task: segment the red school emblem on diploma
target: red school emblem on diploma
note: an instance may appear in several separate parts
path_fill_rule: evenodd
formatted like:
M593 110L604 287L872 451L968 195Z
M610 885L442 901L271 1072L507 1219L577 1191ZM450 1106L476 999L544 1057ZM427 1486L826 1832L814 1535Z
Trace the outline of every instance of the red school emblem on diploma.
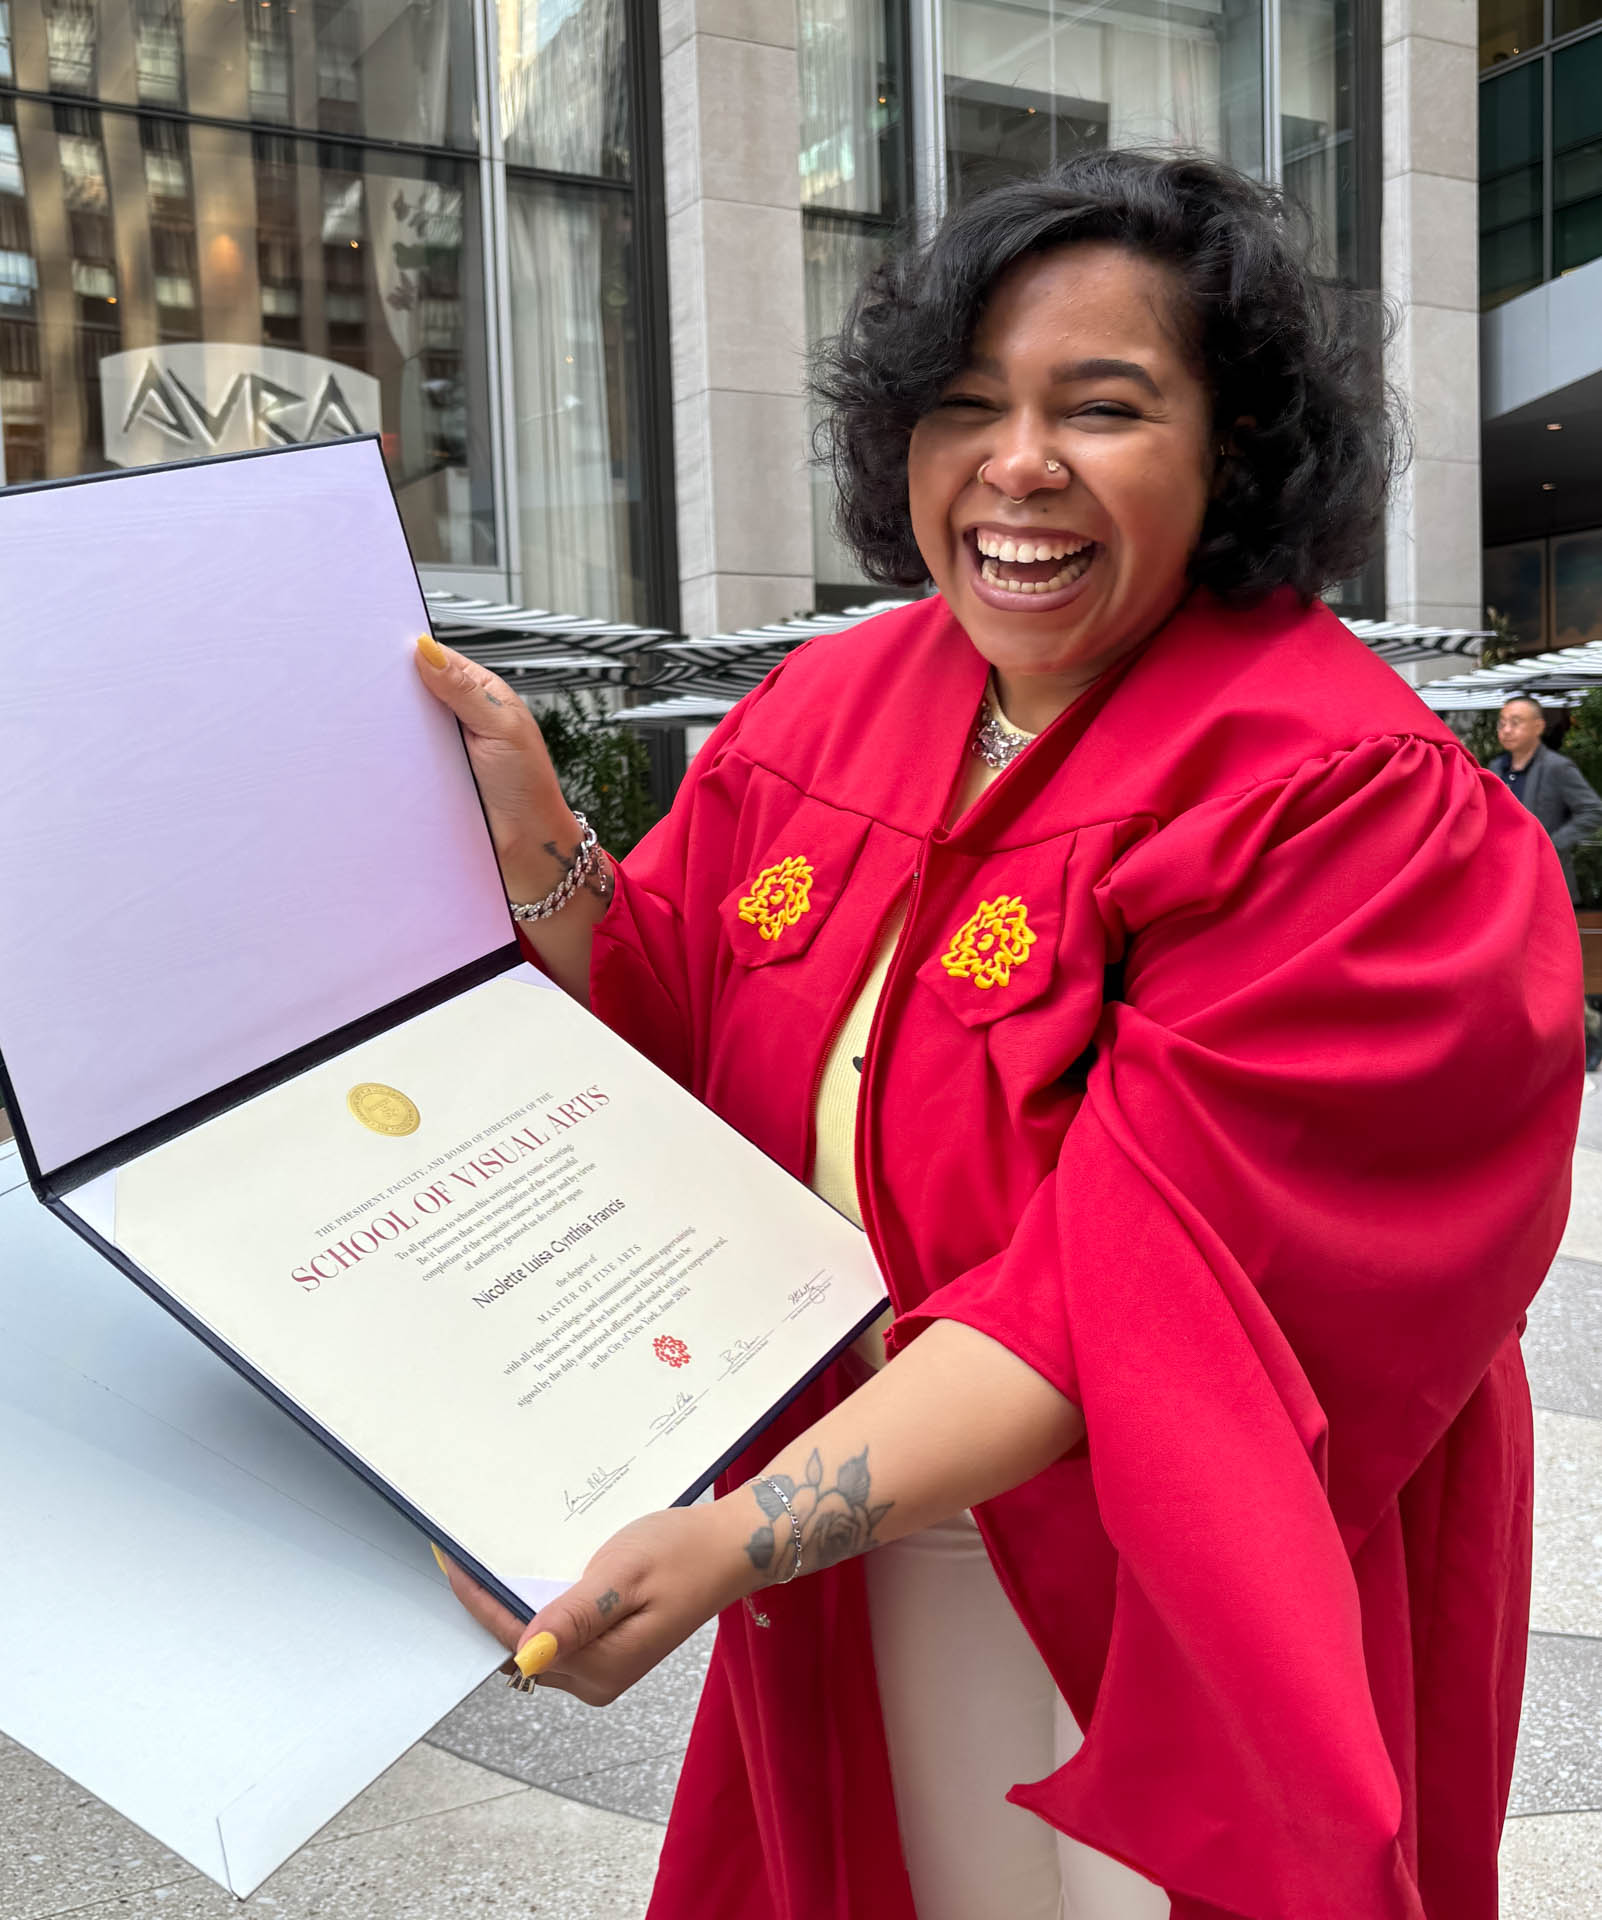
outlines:
M688 1364L692 1356L687 1345L675 1336L663 1334L654 1338L653 1347L658 1360L676 1369Z

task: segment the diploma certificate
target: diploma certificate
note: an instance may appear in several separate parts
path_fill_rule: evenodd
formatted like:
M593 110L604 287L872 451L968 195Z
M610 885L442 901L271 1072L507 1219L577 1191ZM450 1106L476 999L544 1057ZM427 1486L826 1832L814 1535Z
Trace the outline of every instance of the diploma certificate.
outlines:
M436 1536L534 1609L575 1578L597 1546L627 1520L690 1495L884 1304L885 1292L863 1235L527 966L470 990L125 1164L114 1173L114 1243L171 1297L411 1506Z

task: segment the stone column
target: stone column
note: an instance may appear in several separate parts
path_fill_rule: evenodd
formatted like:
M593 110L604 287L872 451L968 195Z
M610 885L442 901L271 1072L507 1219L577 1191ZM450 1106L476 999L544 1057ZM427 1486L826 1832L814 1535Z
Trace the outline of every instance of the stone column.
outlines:
M812 556L804 397L805 324L798 166L799 98L794 0L662 0L662 83L681 613L687 632L701 634L766 622L811 607Z
M1471 628L1482 625L1478 372L1477 0L1383 0L1383 288L1399 322L1388 371L1411 411L1414 463L1398 485L1387 527L1387 599L1390 618Z

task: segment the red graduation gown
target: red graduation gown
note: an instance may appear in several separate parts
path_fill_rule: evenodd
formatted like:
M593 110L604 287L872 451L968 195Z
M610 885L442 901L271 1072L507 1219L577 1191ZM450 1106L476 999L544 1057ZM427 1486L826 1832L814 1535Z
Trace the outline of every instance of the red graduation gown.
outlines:
M1327 611L1279 598L1241 614L1196 595L1141 652L1060 718L951 831L940 825L980 701L986 667L939 599L802 647L732 713L699 756L670 815L628 859L594 949L596 1012L798 1177L810 1170L814 1095L825 1050L899 901L911 902L864 1064L857 1183L904 1342L939 1315L1000 1339L1084 1408L1089 1444L978 1513L1002 1584L1088 1737L1079 1756L1012 1799L1168 1888L1177 1920L1495 1920L1496 1862L1523 1682L1530 1554L1531 1416L1516 1332L1560 1238L1582 1075L1578 939L1557 860L1539 826ZM859 1562L769 1593L770 1631L726 1614L661 1859L652 1920L914 1920L899 1850ZM736 1483L847 1391L836 1369L736 1466ZM984 1685L984 1649L961 1647L931 1687Z

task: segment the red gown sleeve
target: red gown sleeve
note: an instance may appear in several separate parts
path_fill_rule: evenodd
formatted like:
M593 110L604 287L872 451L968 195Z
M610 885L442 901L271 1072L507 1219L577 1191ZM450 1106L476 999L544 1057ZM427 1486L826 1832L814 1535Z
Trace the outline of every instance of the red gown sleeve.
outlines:
M895 1345L938 1316L958 1319L1002 1341L1084 1407L1098 1514L1120 1562L1113 1644L1087 1745L1064 1772L1015 1796L1061 1825L1234 1912L1335 1919L1418 1913L1397 1848L1399 1789L1374 1721L1351 1558L1470 1398L1544 1276L1562 1231L1582 1075L1581 977L1574 921L1556 858L1537 824L1453 745L1387 736L1183 814L1135 846L1101 881L1097 897L1111 952L1125 954L1124 998L1104 1009L1086 1092L1059 1159L1003 1254L937 1290L896 1324ZM1300 1815L1241 1843L1240 1818L1277 1779ZM1154 1810L1188 1807L1183 1829Z

